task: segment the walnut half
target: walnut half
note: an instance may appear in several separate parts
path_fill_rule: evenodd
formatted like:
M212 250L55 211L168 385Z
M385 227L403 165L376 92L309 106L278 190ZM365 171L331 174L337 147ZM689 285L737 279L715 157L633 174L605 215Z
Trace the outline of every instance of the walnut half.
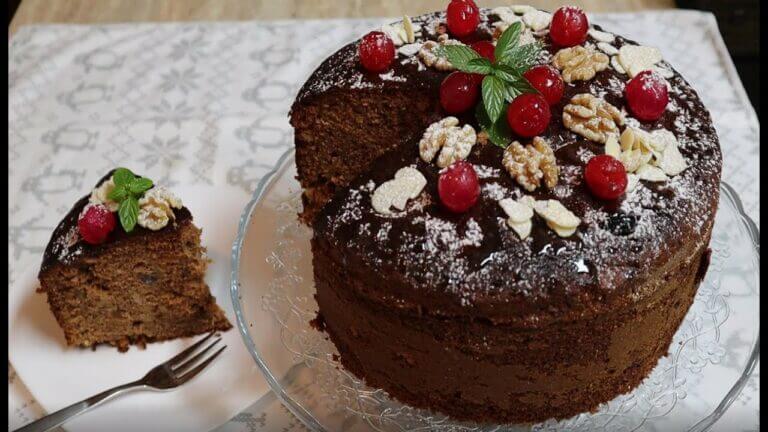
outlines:
M459 121L456 117L449 116L441 120L430 125L424 133L419 143L419 151L421 159L428 163L431 162L438 153L437 165L442 168L446 167L459 160L463 160L468 156L477 140L477 135L473 127L467 124L462 127L458 127Z
M441 71L448 71L455 70L455 67L446 58L438 56L435 51L439 46L454 45L464 45L457 40L450 39L447 34L443 34L438 37L438 41L425 41L418 53L418 56L425 65Z
M525 189L530 192L534 190L541 185L542 178L546 186L551 189L557 184L559 171L554 154L549 144L543 139L539 137L535 137L532 144L524 147L520 143L516 141L509 145L505 151L502 163L513 178Z
M624 124L624 117L619 109L602 99L586 93L576 95L571 98L570 103L565 106L563 110L563 124L572 131L581 135L590 140L601 143L605 143L609 134L618 134L618 126Z
M590 47L576 46L574 47L561 49L553 56L552 64L562 71L563 80L569 83L580 80L589 80L593 78L597 72L604 70L608 67L610 61L607 55L597 51Z

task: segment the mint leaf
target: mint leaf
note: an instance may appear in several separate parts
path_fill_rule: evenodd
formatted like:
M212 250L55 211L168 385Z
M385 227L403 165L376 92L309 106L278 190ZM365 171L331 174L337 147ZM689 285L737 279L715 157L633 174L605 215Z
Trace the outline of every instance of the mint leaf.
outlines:
M477 104L475 115L481 128L488 134L490 140L493 144L505 149L512 140L512 134L508 124L504 118L501 118L495 122L491 122L487 112L485 110L483 104Z
M527 81L520 72L516 69L508 65L504 64L499 64L494 66L493 74L504 81L508 84L516 85L522 81L527 82Z
M503 105L505 98L505 86L503 81L498 77L491 75L484 76L482 83L482 97L484 107L492 123L496 122L503 110Z
M139 195L151 188L153 184L152 180L143 177L139 177L132 180L128 185L128 190L133 194Z
M499 57L497 56L496 64L501 66L501 64L510 66L516 69L521 74L531 68L536 62L543 48L543 46L539 40L535 42L512 48L507 52L505 56Z
M139 207L137 198L131 196L121 201L118 211L120 222L123 228L127 232L131 232L134 228L137 222L138 217Z
M474 58L469 61L466 66L464 70L466 72L477 73L486 75L491 73L493 69L491 62L485 58Z
M115 186L108 194L107 198L118 203L122 201L127 197L129 193L125 186Z
M497 62L509 55L509 51L510 51L519 45L520 35L524 26L519 21L512 24L502 33L497 42L494 53Z
M504 81L505 85L505 99L509 102L522 93L539 93L522 74L516 69L510 66L501 64L503 65L494 65L494 70L493 74Z
M135 177L135 176L129 169L125 168L117 168L113 174L113 179L116 186L124 186L131 182Z
M468 72L466 69L470 60L481 57L475 50L465 45L445 45L437 48L435 52L438 56L447 58L450 63L458 70Z
M513 85L507 86L506 90L505 101L506 99L509 103L521 94L526 93L540 93L535 88L534 89L526 79L524 82L517 85L511 86Z

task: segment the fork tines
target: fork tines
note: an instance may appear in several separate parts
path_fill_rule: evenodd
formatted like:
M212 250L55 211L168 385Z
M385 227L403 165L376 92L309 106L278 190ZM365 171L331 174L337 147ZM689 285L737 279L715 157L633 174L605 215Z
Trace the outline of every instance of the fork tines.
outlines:
M205 337L166 362L167 365L176 379L183 382L195 376L212 362L227 346L222 346L211 355L207 355L221 340L221 335L215 332L211 332Z

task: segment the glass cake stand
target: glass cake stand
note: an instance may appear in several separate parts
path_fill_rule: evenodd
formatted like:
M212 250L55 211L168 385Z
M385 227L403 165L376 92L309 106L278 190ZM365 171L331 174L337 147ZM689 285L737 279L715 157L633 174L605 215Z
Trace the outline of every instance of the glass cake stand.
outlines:
M239 329L247 347L274 392L287 408L313 431L521 431L525 430L542 431L703 431L708 430L736 399L759 359L759 234L757 226L745 215L738 194L724 182L711 245L713 252L710 268L682 325L675 335L669 352L638 388L601 406L597 412L582 414L560 422L552 420L537 425L482 425L457 422L443 415L402 405L380 389L371 388L345 370L335 358L336 349L326 337L308 324L316 312L309 240L312 232L297 221L296 214L301 205L300 187L295 178L294 151L290 150L281 157L276 168L261 181L241 217L238 235L232 250L231 293Z

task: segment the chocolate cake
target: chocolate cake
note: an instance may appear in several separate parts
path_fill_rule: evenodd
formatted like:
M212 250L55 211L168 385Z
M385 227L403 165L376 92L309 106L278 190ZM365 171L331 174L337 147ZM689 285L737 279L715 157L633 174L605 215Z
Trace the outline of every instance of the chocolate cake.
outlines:
M556 16L525 6L479 10L479 24L470 35L455 39L444 11L387 25L382 30L396 44L403 27L412 27L386 72L371 72L362 66L356 40L326 59L303 86L292 108L298 178L304 190L304 219L313 227L312 249L319 327L326 331L339 351L341 364L371 386L381 388L404 403L449 414L456 419L498 423L523 423L566 418L589 410L637 387L667 352L672 338L690 306L709 265L709 243L718 202L721 156L717 137L708 112L691 86L654 50L591 25L584 41L570 46L554 43ZM501 41L506 30L515 25L520 38L544 46L533 64L552 64L565 80L562 95L548 106L552 117L534 137L516 132L518 118L511 114L503 146L473 110L451 116L441 95L441 86L455 70L439 48L429 58L424 47L470 44L478 40ZM472 173L478 192L458 212L446 190L458 168ZM662 82L668 100L657 113L634 104L637 83L643 92Z
M108 197L115 188L113 171L98 182L92 193L79 200L55 229L45 251L39 275L40 291L46 293L49 305L70 346L93 347L99 344L110 344L125 352L131 345L190 336L217 330L229 330L231 325L211 294L204 280L208 260L200 243L201 230L195 226L190 211L169 191L156 186L137 194L136 224L125 229L114 222L119 206ZM100 219L88 227L88 218Z

